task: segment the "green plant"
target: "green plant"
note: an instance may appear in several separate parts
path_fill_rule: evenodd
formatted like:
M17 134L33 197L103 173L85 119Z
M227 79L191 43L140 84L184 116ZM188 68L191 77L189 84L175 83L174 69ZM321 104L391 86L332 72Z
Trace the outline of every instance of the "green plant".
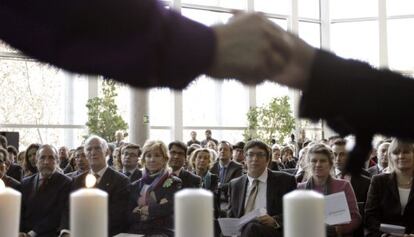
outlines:
M86 105L88 112L88 120L86 124L88 128L90 134L94 134L100 136L109 142L115 140L115 132L118 130L126 130L128 127L128 125L118 113L118 108L115 102L115 99L117 95L116 89L116 85L114 81L105 79L102 83L102 87L103 97L96 97L89 99Z
M292 114L291 110L288 95L283 97L276 97L271 100L270 103L262 106L250 108L247 114L248 124L249 124L248 128L244 130L243 136L246 141L252 139L259 139L269 144L271 143L272 139L275 139L277 143L282 144L287 136L291 134L295 127L295 120Z

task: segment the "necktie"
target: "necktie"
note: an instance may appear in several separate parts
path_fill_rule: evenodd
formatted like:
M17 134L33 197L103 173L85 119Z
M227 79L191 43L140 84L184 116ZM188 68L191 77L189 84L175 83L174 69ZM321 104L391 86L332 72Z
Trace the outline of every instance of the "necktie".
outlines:
M227 167L222 167L220 170L220 175L219 173L220 177L220 183L225 183L225 181L226 171Z
M95 176L96 180L96 184L100 183L99 182L100 175L96 173L92 174Z
M254 210L255 202L256 196L257 198L258 190L258 186L259 180L255 179L253 181L251 190L248 197L245 209L245 213L248 213Z
M45 189L47 185L48 181L48 179L46 178L41 179L39 181L38 190L41 191Z

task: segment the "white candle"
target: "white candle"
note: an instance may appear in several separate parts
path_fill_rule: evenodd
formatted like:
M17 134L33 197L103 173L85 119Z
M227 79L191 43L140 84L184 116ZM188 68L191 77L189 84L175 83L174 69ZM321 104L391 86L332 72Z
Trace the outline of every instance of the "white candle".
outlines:
M21 193L11 188L6 188L4 183L0 178L0 236L17 237L19 233L20 214L21 200Z
M175 201L174 205L175 211L174 210L175 216L174 218L175 222L175 236L178 237L214 237L213 214L214 209L213 204L213 195L210 191L203 189L185 189L180 191L175 194Z
M94 188L84 188L75 192L70 195L70 222L71 236L80 237L108 237L108 194L101 190ZM86 178L86 187L93 187L97 179L89 173Z
M324 197L322 194L309 190L296 190L287 194L283 198L283 211L284 237L326 237L324 206Z

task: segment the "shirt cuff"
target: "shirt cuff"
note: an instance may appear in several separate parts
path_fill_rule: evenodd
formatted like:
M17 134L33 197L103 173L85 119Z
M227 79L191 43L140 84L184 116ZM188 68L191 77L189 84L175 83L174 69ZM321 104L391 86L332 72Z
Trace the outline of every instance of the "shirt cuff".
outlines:
M70 234L70 231L66 229L62 229L60 232L59 237L63 236L65 234Z
M35 232L32 230L27 233L30 237L36 237L37 236L36 232Z

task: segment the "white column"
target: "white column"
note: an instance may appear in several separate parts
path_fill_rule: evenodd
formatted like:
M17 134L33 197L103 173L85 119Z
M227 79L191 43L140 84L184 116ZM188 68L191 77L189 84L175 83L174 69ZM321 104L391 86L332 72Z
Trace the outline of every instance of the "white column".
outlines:
M329 5L329 0L320 0L320 11L321 31L321 48L329 50L330 48L330 24Z
M389 67L388 66L388 51L387 30L387 19L386 4L386 0L378 0L378 11L379 35L379 56L380 56L379 60L379 64L381 68Z
M151 119L149 116L149 91L147 90L132 88L131 86L130 107L129 132L129 139L131 143L139 144L141 147L149 137L149 128Z
M62 72L64 77L64 104L63 109L64 107L64 124L69 125L73 125L74 121L74 78L73 74L66 72ZM73 129L64 129L64 144L59 144L59 146L64 145L69 147L72 148L74 147L74 134Z

